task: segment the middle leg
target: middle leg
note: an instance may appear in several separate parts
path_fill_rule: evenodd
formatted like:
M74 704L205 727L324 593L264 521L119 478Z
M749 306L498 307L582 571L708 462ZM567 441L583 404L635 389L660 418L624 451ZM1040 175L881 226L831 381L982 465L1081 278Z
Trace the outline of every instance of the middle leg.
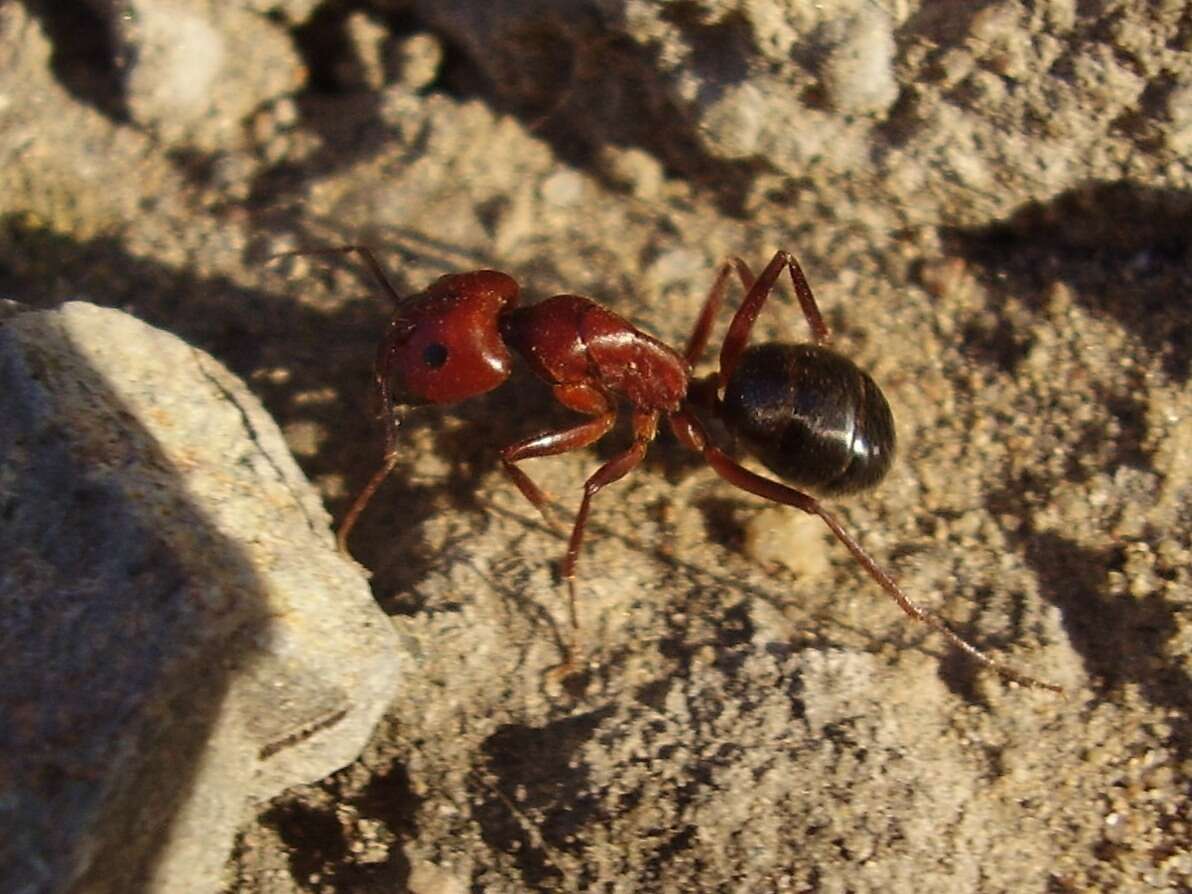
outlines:
M578 619L575 580L579 554L592 499L603 488L621 479L640 464L657 432L659 411L648 412L638 411L633 414L634 441L629 448L603 465L586 480L582 500L576 516L563 567L563 576L568 585L569 609L573 632L571 655L568 664L573 665L580 651L578 640L579 624Z
M567 429L547 431L512 444L499 451L504 470L527 500L539 510L545 520L552 528L557 527L548 509L551 498L526 475L516 464L523 460L560 454L588 446L607 434L615 422L615 405L601 390L585 385L556 385L552 390L557 400L570 409L596 417Z

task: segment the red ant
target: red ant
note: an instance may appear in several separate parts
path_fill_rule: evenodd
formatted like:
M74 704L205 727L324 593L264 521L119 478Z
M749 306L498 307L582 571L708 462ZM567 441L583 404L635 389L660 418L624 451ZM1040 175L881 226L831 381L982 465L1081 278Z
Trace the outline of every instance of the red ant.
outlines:
M384 462L351 505L338 531L338 548L347 554L347 540L359 516L397 462L398 407L454 403L495 389L510 376L513 352L520 354L562 405L592 418L565 429L545 431L501 449L502 467L528 501L551 523L547 496L516 464L527 459L559 454L590 445L612 430L619 400L630 404L634 439L630 447L597 469L586 481L563 564L573 633L578 637L575 586L576 567L592 498L604 487L622 478L642 461L664 415L679 442L700 453L716 473L737 488L820 517L866 571L908 615L938 631L956 647L1010 680L1059 692L1061 688L1011 669L983 653L906 595L818 500L800 490L750 471L712 443L696 410L718 418L776 476L826 497L873 488L887 473L895 452L894 419L883 393L869 375L829 346L831 336L795 257L779 250L758 278L739 257L722 264L682 355L592 300L576 295L558 295L531 306L518 305L519 286L511 276L491 269L442 276L421 293L401 299L368 247L351 245L328 249L291 251L281 255L358 252L398 309L378 347L374 370L385 430ZM783 270L787 269L813 342L748 344L753 325ZM721 345L718 370L702 378L692 378L692 369L703 353L733 271L747 292ZM575 640L566 667L571 667L577 651Z

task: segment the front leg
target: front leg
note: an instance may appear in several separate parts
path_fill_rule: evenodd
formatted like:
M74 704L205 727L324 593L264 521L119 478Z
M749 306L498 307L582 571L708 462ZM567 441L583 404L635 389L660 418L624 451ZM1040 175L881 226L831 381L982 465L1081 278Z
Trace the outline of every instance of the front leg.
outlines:
M504 470L525 498L538 509L547 523L557 531L557 526L549 510L551 497L515 464L523 460L560 454L590 445L608 433L615 423L615 414L611 412L567 429L547 431L515 443L501 450L500 455Z
M376 399L380 405L384 430L384 451L382 464L355 498L339 527L337 534L337 547L344 556L350 555L348 548L348 539L360 514L372 499L378 488L397 464L397 445L399 422L389 382L391 374L386 353L387 340L383 340L374 367L374 380Z

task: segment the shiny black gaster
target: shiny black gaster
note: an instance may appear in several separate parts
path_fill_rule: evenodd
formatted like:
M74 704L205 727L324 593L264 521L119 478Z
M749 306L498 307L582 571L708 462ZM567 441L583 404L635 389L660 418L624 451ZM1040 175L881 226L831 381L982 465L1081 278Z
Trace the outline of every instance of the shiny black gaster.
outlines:
M764 343L746 348L725 389L721 414L727 426L769 470L789 482L829 497L871 488L886 475L896 449L893 417L885 397L871 377L843 355L821 345L807 344Z

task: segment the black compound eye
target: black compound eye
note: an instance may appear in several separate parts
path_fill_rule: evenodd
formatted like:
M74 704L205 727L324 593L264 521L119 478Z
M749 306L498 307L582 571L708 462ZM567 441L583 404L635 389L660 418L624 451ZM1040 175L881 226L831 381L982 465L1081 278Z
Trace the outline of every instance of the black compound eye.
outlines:
M426 345L423 350L422 357L424 363L428 368L435 369L441 368L446 363L448 356L448 350L446 346L441 343L435 342Z

